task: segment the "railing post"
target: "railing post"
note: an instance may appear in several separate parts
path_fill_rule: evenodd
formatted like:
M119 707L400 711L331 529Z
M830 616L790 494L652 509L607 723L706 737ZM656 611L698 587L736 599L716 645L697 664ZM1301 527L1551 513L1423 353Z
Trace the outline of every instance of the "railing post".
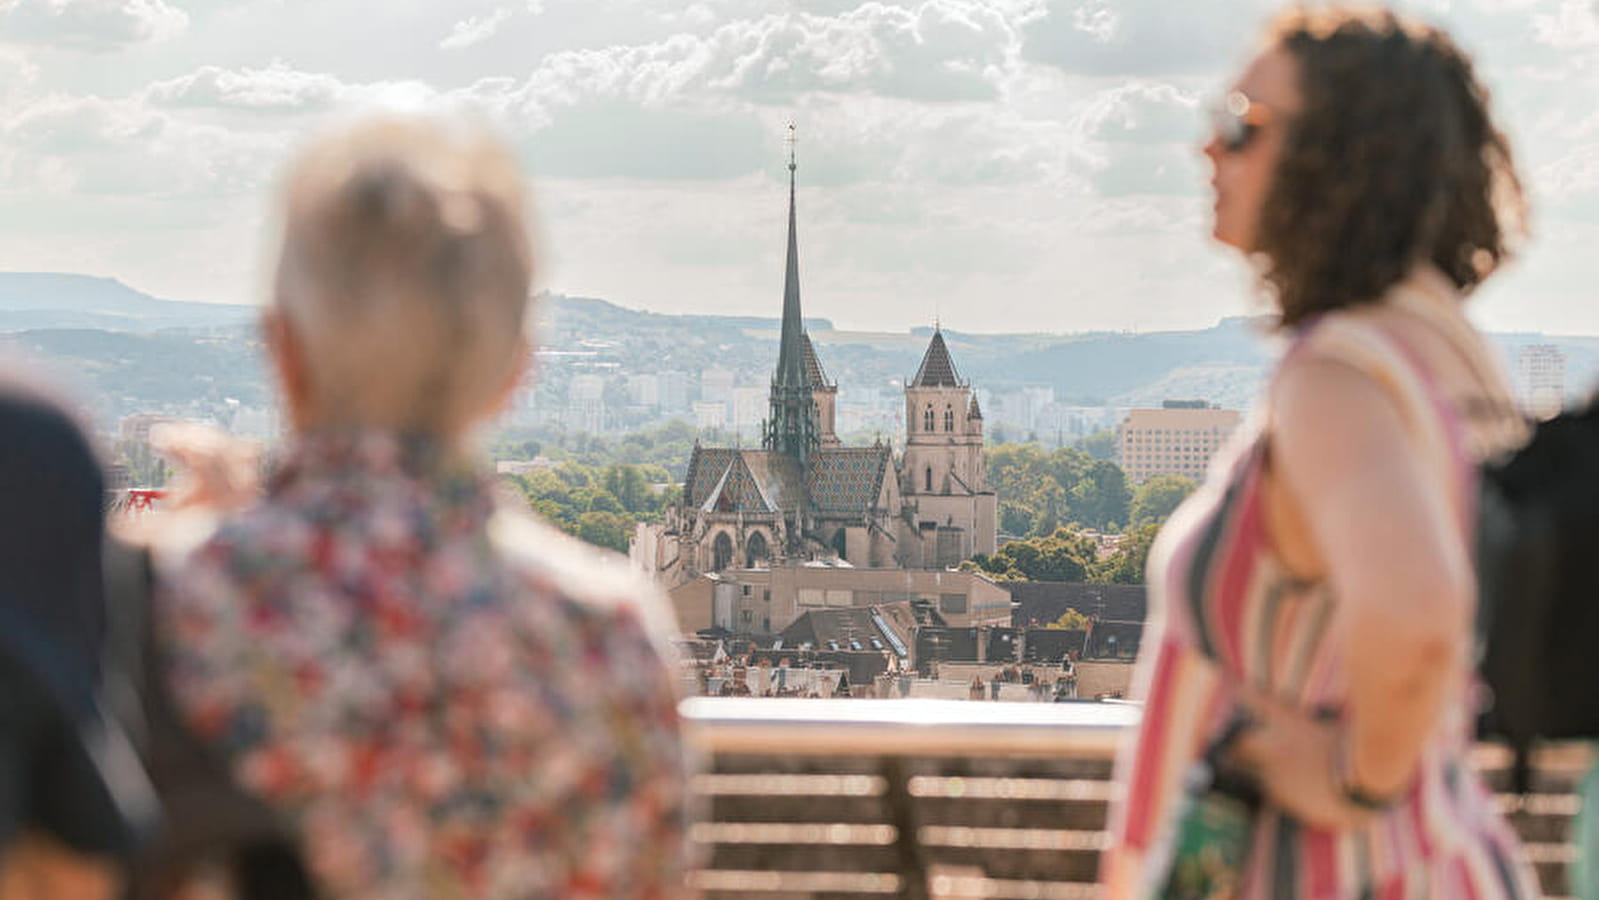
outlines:
M900 900L929 900L928 866L925 853L920 841L915 811L908 787L909 778L902 757L887 755L882 758L880 772L886 782L886 800L891 822L896 830L895 848L901 885Z

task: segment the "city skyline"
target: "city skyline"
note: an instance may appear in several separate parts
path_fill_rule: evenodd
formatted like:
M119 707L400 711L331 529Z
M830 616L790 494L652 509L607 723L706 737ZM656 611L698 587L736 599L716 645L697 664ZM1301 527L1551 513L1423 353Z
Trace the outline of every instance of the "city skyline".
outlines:
M499 123L530 170L540 218L541 288L664 312L769 315L781 290L786 123L799 123L800 230L807 313L853 330L895 330L934 320L966 332L1190 329L1253 311L1245 268L1207 241L1205 175L1198 152L1202 101L1222 88L1263 16L1278 4L1254 0L1172 7L1152 0L939 0L667 3L662 0L488 0L385 3L381 22L356 0L0 0L0 269L69 271L111 276L167 299L254 303L260 296L274 174L306 131L355 106L474 106ZM1588 0L1434 0L1407 6L1449 26L1477 57L1534 192L1536 234L1523 261L1488 286L1474 306L1477 321L1491 330L1599 335L1599 258L1583 250L1599 236L1599 26Z

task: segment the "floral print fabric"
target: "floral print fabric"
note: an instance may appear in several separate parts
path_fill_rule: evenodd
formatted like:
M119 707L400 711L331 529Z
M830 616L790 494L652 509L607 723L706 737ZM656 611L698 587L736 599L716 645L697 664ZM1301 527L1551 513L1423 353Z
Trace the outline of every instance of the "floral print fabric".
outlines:
M278 805L299 827L311 870L329 898L662 898L679 896L683 882L686 775L672 678L660 650L665 621L652 588L614 562L533 519L499 508L490 478L446 465L435 446L382 433L302 438L278 469L262 502L226 521L209 540L168 567L161 593L161 623L175 695L193 727L228 753L243 784Z

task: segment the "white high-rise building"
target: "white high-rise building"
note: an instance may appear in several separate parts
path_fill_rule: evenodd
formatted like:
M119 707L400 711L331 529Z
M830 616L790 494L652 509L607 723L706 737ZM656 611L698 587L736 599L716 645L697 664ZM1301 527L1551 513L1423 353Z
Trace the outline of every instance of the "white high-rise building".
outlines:
M709 402L731 403L735 380L735 373L729 370L720 368L708 368L701 373L700 382L700 401Z

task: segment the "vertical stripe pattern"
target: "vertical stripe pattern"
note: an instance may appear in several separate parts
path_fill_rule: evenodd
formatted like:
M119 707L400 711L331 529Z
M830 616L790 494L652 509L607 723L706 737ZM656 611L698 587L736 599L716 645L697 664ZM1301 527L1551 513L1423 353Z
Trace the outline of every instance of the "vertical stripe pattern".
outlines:
M1118 782L1127 788L1113 811L1104 892L1106 900L1148 900L1166 870L1181 780L1227 713L1230 685L1248 683L1311 709L1341 707L1346 687L1344 663L1331 625L1337 601L1326 584L1299 581L1287 571L1273 549L1265 525L1266 418L1251 422L1215 466L1206 484L1175 513L1151 551L1148 578L1153 614L1134 686L1146 703L1143 723L1118 760ZM1539 895L1516 839L1467 763L1472 715L1462 699L1424 749L1417 781L1405 800L1358 830L1338 832L1308 826L1271 807L1262 812L1239 900L1409 900L1531 900ZM1383 332L1336 313L1323 319L1301 336L1292 354L1309 345L1370 375L1395 398L1424 457L1470 475L1464 440L1415 360ZM1472 480L1462 476L1457 501L1465 523Z

